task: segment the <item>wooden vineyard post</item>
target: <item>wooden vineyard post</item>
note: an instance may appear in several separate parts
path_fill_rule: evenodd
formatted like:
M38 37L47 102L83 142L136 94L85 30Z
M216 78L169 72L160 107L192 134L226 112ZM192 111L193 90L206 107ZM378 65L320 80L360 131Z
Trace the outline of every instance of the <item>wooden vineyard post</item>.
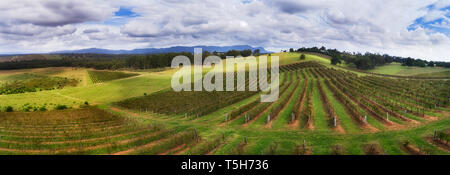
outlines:
M364 119L364 123L367 123L367 116L365 114Z
M334 127L338 126L337 125L337 118L338 117L334 116Z
M295 117L294 113L291 113L291 123L293 123L295 119Z
M387 114L387 121L389 121L389 113L385 113Z
M199 142L199 136L196 128L194 128L194 136L197 142Z
M267 123L269 123L271 118L270 114L269 114L267 119Z
M307 153L306 152L306 141L307 140L303 139L303 154Z
M436 140L437 132L438 131L434 130L433 139L434 140Z

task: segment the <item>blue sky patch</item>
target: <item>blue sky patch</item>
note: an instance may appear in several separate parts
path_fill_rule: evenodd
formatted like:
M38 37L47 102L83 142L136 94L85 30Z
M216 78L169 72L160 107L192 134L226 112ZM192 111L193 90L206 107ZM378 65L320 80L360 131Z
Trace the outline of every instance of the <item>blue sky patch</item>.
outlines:
M119 10L115 12L115 16L122 17L128 17L133 18L131 17L136 17L140 16L140 15L132 11L132 8L122 7L121 6Z
M436 32L442 33L450 36L450 22L449 20L450 16L450 11L449 13L450 6L445 7L443 8L437 9L434 4L428 6L425 8L429 11L427 12L436 11L442 11L446 12L443 16L435 19L431 21L426 21L424 16L417 19L406 29L410 30L408 31L415 30L420 27Z
M129 19L141 16L140 14L136 13L132 10L132 8L122 6L119 10L115 12L113 17L103 22L103 24L110 25L122 25L128 23Z

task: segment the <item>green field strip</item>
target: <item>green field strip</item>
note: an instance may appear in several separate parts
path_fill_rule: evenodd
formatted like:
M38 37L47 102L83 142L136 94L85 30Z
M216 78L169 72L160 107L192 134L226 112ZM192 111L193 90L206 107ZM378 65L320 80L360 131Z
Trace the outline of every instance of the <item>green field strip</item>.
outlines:
M224 122L226 118L226 114L235 109L237 109L241 106L245 105L254 101L255 100L259 99L261 95L261 93L257 93L257 94L250 97L242 100L236 103L230 105L224 108L222 108L216 111L201 117L198 119L194 120L194 122L204 123L206 122L209 124L219 124ZM182 114L181 117L184 117Z
M318 89L318 85L317 81L320 81L316 79L317 80L313 81L314 85L313 83L313 103L314 117L313 119L315 131L316 130L320 132L321 131L331 131L327 123L327 120L325 110L322 103Z
M372 126L376 128L381 130L385 130L386 128L381 122L376 119L375 118L374 116L367 114L367 123ZM362 108L361 110L363 110Z
M357 133L361 131L363 130L351 119L349 115L345 109L345 106L344 106L336 99L335 98L331 91L329 90L327 85L325 83L321 83L324 85L323 87L326 94L331 103L334 110L338 116L340 124L345 131L345 132L352 133Z
M294 155L295 153L296 143L290 139L282 139L284 140L280 140L280 142L278 142L277 150L276 154L279 155Z
M272 128L274 129L278 129L286 127L286 124L291 120L291 116L293 109L295 106L296 101L298 98L300 94L302 89L302 85L304 81L305 80L301 80L292 97L290 101L286 104L287 106L282 110L277 118L273 121Z
M94 84L92 80L88 70L86 68L85 73L86 71L85 75L87 83L87 85L91 85Z
M296 83L294 82L292 82L286 90L281 94L280 93L279 99L270 106L261 116L254 121L249 123L248 126L248 127L253 128L253 129L262 127L262 126L267 124L267 117L274 105L280 103L280 101L286 98L289 98L290 94L289 92L293 91L295 87ZM276 116L271 116L272 118Z
M342 145L344 150L345 154L352 155L363 155L365 154L363 148L364 142L358 142L344 141Z
M230 141L229 141L224 145L216 150L213 154L216 155L228 155L234 148L234 147L242 141L244 137L243 137L239 135L235 134L231 136L229 137L231 137Z
M339 143L337 139L336 141L336 138L326 136L326 137L314 135L312 134L313 135L308 135L306 138L306 142L307 148L311 150L313 152L310 154L315 155L329 155L331 151L331 147Z
M378 129L383 130L385 129L385 126L372 115L368 114L368 111L367 111L361 107L362 106L356 104L355 100L353 100L353 99L349 97L357 106L357 110L358 110L362 117L367 116L367 123L372 126Z
M407 154L403 152L400 147L399 142L399 141L391 139L386 138L384 139L380 139L379 143L381 148L384 150L385 154L390 155L403 155Z
M250 138L248 139L248 143L246 147L246 149L244 153L245 154L259 155L263 155L264 153L264 149L268 146L269 146L272 141L274 140L267 137L260 138L258 137L256 138Z
M308 78L306 94L306 96L304 100L302 109L300 111L300 117L297 119L299 123L299 129L304 130L306 126L304 113L307 108L307 107L310 102L308 99L308 98L312 98L312 94L311 96L312 90L312 84L313 82L311 78Z

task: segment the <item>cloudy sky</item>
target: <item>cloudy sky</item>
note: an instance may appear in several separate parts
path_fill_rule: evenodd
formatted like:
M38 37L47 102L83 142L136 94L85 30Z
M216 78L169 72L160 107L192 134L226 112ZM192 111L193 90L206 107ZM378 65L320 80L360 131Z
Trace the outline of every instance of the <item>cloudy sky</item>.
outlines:
M450 0L273 0L229 0L223 1L213 0L96 0L0 0L0 53L47 52L51 51L89 48L126 49L157 47L208 45L228 45L247 44L253 46L261 46L273 51L294 47L324 46L341 50L365 52L366 51L434 60L450 61Z

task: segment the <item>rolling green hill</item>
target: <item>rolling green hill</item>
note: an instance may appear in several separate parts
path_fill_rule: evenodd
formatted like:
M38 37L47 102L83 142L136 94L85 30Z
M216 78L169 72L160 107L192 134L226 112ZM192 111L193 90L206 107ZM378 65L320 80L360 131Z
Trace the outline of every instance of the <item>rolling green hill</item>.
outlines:
M450 113L448 99L450 97L449 80L413 80L385 78L352 71L338 66L330 65L328 59L315 55L306 55L306 60L300 60L300 53L275 53L271 56L280 56L280 99L272 103L260 103L260 93L245 95L249 92L231 93L222 92L206 93L180 93L172 92L170 81L176 69L140 70L135 72L123 71L118 79L108 78L100 83L92 83L87 69L35 69L4 72L0 72L0 78L11 80L23 79L22 73L31 72L45 74L49 76L75 76L83 82L76 87L66 87L62 89L7 95L0 95L0 110L5 111L7 105L13 107L14 112L0 112L0 154L221 154L297 154L350 154L354 155L371 154L390 154L394 155L411 154L450 154L449 150L442 144L448 137L450 122ZM425 69L407 70L394 64L373 71L403 75L415 75L419 73L424 76L446 74L448 72ZM38 107L44 106L51 111L41 112L25 112L21 110L27 106ZM74 109L62 110L54 110L60 104ZM439 139L431 139L435 131L439 132ZM128 73L140 74L125 78L121 76ZM108 73L106 77L115 77Z

